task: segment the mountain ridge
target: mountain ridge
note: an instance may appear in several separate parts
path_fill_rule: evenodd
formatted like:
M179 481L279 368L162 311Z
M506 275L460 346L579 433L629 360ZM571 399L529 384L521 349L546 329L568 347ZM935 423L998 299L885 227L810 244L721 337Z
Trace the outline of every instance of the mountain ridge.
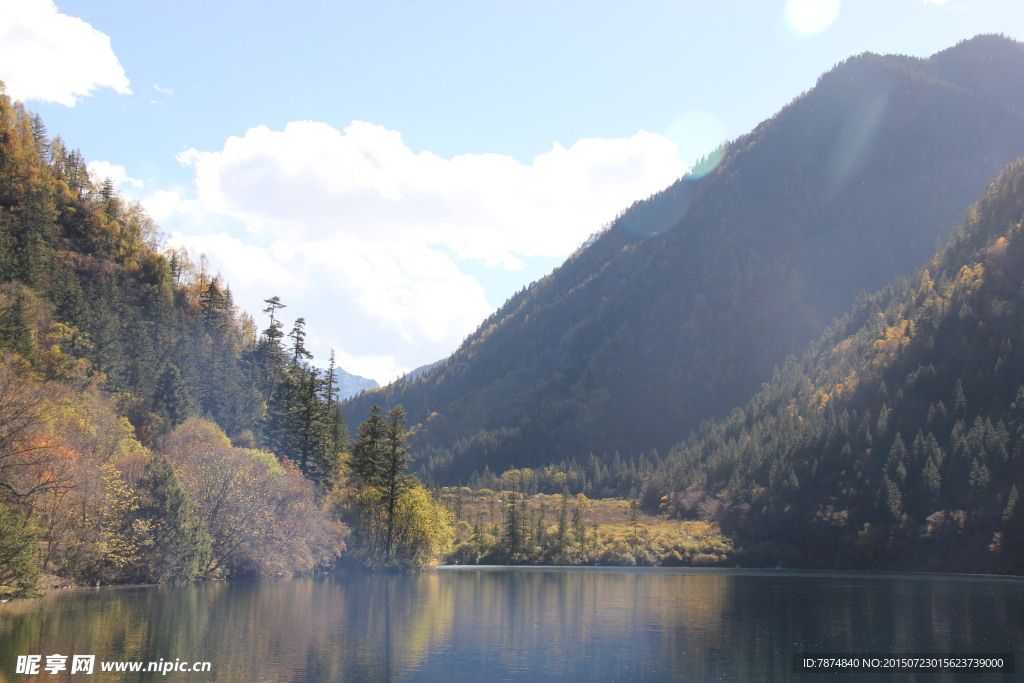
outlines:
M364 391L376 389L380 387L379 383L375 380L359 376L348 372L341 368L335 368L337 389L337 394L338 400L343 400L355 396Z
M742 537L750 549L750 561L820 566L1020 573L1024 567L1024 507L1018 503L1024 471L1024 336L1019 323L1024 301L1024 158L1009 165L972 209L949 243L918 271L861 300L822 335L801 358L789 361L750 401L722 421L706 423L700 431L676 446L649 480L648 503L677 516L711 518Z
M1016 81L1024 67L1024 46L1006 38L983 35L925 59L864 54L846 60L752 132L732 142L720 167L704 178L688 177L634 206L554 272L509 299L446 362L415 382L389 386L345 403L349 420L359 420L371 402L405 405L414 424L424 473L441 480L463 478L487 465L493 470L602 453L662 450L710 416L723 415L751 395L787 355L799 352L863 290L873 291L923 262L965 210L1006 163L1024 153L1024 124L1019 97L991 84ZM955 82L941 75L956 72Z

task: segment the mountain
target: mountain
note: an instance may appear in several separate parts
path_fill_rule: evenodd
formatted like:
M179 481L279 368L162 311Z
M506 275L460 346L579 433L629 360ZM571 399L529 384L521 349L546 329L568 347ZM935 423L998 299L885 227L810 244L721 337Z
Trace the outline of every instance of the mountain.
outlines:
M9 99L0 83L0 366L8 362L42 380L60 382L113 396L118 414L129 422L142 445L149 447L193 416L214 420L238 446L263 448L295 462L303 474L323 485L332 479L348 439L338 410L337 383L311 364L312 356L304 346L304 319L299 318L288 334L272 315L282 304L276 296L267 300L271 324L260 334L251 319L235 307L228 285L191 262L185 250L161 249L159 228L138 204L120 198L111 181L97 182L91 178L81 153L68 147L60 137L49 138L42 120Z
M84 158L58 137L49 138L42 120L8 98L0 82L0 557L0 600L33 595L41 572L90 585L190 580L205 577L273 575L330 568L343 549L346 532L323 508L324 494L337 480L349 442L338 406L333 358L327 371L312 366L301 316L287 335L273 314L283 305L276 296L267 300L270 326L260 335L250 317L237 311L228 286L191 262L184 250L162 249L160 231L140 206L120 198L112 182L91 179Z
M371 403L402 404L417 427L414 442L422 471L439 481L465 480L473 471L545 464L571 458L665 450L701 423L744 403L790 354L798 354L864 291L874 291L924 262L1004 165L1024 154L1024 45L999 36L980 36L925 59L867 53L849 59L822 76L814 86L747 135L729 144L723 162L707 176L686 176L662 192L631 206L606 232L596 235L555 272L520 292L481 325L448 360L413 382L400 382L349 400L342 408L352 422L362 420Z
M349 373L340 368L335 368L337 392L338 399L343 400L355 396L361 392L376 389L380 386L378 382L374 380Z
M406 382L414 380L424 375L431 370L440 365L445 361L441 360L428 364L422 365L410 371L401 377L399 381L403 381Z
M736 408L726 421L705 425L698 434L674 448L651 480L648 501L661 501L664 510L682 517L698 516L719 521L727 532L734 531L750 549L750 561L820 566L1021 573L1024 566L1024 326L1024 158L1009 166L971 211L948 245L912 277L905 277L874 296L862 298L849 314L838 320L800 361L792 361L742 409Z

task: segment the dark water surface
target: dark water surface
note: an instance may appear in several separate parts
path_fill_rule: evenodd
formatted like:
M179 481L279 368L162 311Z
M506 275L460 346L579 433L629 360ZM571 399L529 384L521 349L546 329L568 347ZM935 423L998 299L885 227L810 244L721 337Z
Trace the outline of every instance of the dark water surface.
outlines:
M984 577L735 570L659 570L524 568L444 568L417 575L346 575L311 578L57 592L42 599L0 605L0 680L332 681L537 681L836 680L837 676L793 672L795 653L1016 653L1016 671L1024 672L1024 580ZM53 654L70 655L96 655L94 675L42 672L36 677L16 673L18 655L42 655L42 665ZM837 677L845 681L1024 680L1024 674L879 673L862 672ZM101 661L211 662L210 673L101 673Z

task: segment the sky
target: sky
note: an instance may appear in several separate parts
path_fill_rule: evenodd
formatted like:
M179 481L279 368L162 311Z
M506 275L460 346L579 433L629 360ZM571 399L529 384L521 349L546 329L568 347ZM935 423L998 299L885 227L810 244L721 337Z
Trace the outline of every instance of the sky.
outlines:
M385 383L414 368L446 357L509 296L558 267L590 235L603 229L631 204L670 185L720 143L744 135L814 84L820 75L850 56L867 51L925 57L979 33L999 33L1024 41L1024 4L1018 0L637 0L306 0L276 1L4 0L0 7L0 75L10 96L41 116L50 134L81 150L96 181L111 177L128 200L140 202L161 227L168 247L185 247L230 286L236 304L265 328L264 299L280 296L286 326L303 316L310 350L323 365L332 349L344 370Z

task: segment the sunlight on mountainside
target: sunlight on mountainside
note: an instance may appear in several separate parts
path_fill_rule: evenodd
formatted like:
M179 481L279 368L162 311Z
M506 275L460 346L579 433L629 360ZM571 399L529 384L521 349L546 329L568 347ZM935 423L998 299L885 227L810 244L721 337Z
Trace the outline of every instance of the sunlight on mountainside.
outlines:
M727 134L726 127L720 119L712 113L704 110L691 110L675 118L665 131L663 135L677 145L679 158L691 167L691 174L705 175L714 170L724 157L725 148L722 143L726 142ZM699 173L696 168L700 167Z

